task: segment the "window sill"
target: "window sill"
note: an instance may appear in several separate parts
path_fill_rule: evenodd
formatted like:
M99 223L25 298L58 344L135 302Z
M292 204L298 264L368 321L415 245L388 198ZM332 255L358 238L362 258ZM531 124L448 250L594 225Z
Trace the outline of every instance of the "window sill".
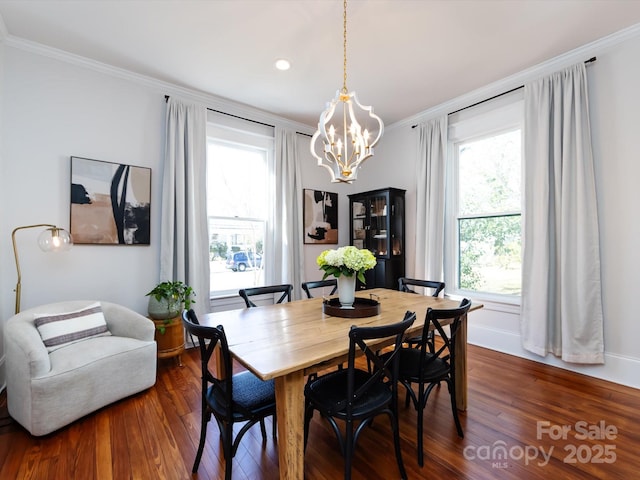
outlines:
M470 298L474 302L483 304L486 310L498 311L507 313L516 314L520 314L521 296L513 297L509 297L502 295L494 295L482 292L462 291L456 291L449 293L445 293L445 297L455 300L461 300L464 298Z

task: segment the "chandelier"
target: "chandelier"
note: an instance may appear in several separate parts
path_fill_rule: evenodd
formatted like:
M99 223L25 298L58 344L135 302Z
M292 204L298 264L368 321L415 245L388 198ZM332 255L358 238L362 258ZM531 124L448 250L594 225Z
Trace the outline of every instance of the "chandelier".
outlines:
M354 91L348 93L347 84L347 0L344 0L343 27L343 87L337 93L335 98L327 104L326 110L321 113L317 129L311 140L311 153L317 160L317 165L328 169L333 183L339 182L352 183L357 177L357 170L362 163L374 154L373 148L382 136L384 126L382 120L374 114L372 106L364 106L360 104Z

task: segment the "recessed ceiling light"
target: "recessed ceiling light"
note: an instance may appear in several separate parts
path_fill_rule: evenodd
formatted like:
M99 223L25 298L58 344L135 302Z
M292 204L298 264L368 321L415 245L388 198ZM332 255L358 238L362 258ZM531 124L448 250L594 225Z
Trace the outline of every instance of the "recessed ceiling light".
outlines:
M285 71L289 69L290 69L290 63L288 60L284 59L279 59L275 62L275 66L278 70Z

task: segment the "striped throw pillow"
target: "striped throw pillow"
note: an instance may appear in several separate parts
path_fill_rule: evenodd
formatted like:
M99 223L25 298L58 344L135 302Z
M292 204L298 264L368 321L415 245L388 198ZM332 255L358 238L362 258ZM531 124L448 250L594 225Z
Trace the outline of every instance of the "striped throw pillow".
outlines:
M111 335L107 327L100 303L96 302L80 310L70 312L51 314L35 314L35 325L48 351L51 352L60 348L80 341L99 336Z

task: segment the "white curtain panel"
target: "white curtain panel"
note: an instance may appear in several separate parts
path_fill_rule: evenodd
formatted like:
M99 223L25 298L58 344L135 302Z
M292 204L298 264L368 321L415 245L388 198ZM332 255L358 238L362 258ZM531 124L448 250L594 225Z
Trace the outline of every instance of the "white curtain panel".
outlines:
M209 245L206 205L206 107L192 104L170 97L167 103L166 120L166 141L162 191L160 270L161 281L170 280L180 280L191 286L196 294L194 309L199 314L210 312L209 294L210 290Z
M445 168L448 120L446 115L418 126L418 146L416 203L417 207L416 236L415 276L419 279L442 281L443 277L444 221L445 195Z
M275 190L272 199L271 217L269 222L267 235L265 243L265 255L272 260L267 271L267 284L291 283L294 288L293 296L297 299L301 297L300 285L302 281L304 268L302 251L303 243L302 191L301 176L297 154L297 135L295 131L277 126L275 130Z
M551 353L568 362L592 364L604 363L603 316L601 292L599 235L594 170L591 143L588 104L586 67L582 63L556 73L525 86L525 158L524 173L525 183L524 208L521 323L522 342L525 349L542 356Z

